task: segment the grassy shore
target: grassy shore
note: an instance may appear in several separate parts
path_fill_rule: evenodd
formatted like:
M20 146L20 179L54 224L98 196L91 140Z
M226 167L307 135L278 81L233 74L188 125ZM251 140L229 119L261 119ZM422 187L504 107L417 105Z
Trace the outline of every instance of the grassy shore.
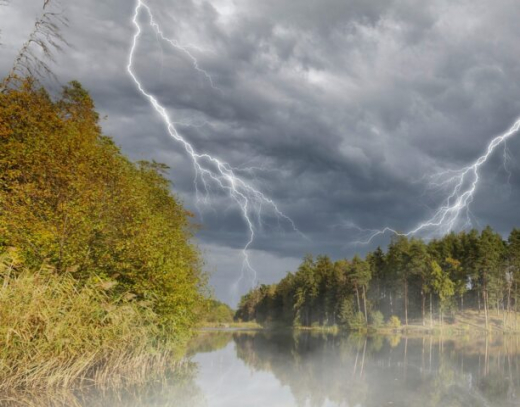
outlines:
M407 326L401 326L399 329L408 333L419 333L455 335L460 334L475 333L480 334L491 333L520 334L520 313L510 312L500 312L490 311L488 315L488 324L487 329L484 311L479 312L475 310L468 310L463 312L456 312L452 317L447 317L442 324L437 320L430 321L428 318L423 325L422 321L413 321Z
M232 330L254 330L269 329L255 322L204 322L199 325L198 329L201 330L213 330L211 329L223 330L227 329Z
M202 259L193 238L197 228L192 222L192 216L172 192L165 165L155 162L140 161L135 163L123 155L111 139L102 133L98 114L88 93L78 82L72 82L53 97L32 78L19 78L0 92L0 393L23 389L50 389L97 385L104 387L133 385L163 377L180 363L180 356L207 301L207 278L202 269Z
M76 387L86 385L118 386L143 382L173 369L178 362L176 344L159 341L160 334L155 314L139 305L122 299L115 303L107 293L108 285L91 280L82 287L69 275L59 275L49 270L38 273L23 273L16 278L4 279L4 286L0 288L0 392L16 389Z
M386 324L379 327L367 326L369 327L351 331L389 335L399 333L412 336L433 335L439 335L454 336L472 334L520 334L520 312L488 312L488 328L486 328L484 311L468 310L463 312L457 312L450 316L446 316L442 324L436 319L426 319L423 324L422 320L410 320L408 325L390 326ZM266 330L289 329L304 331L331 333L336 333L349 330L344 327L336 325L320 325L291 327L278 324L259 324L255 322L234 322L232 323L205 323L200 326L199 330L223 330L227 329L244 330Z

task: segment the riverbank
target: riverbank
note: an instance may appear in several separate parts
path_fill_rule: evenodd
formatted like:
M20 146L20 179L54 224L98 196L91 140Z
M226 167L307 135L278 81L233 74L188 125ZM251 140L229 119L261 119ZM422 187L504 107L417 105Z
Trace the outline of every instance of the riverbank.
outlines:
M271 330L290 329L300 331L305 331L329 333L336 333L344 331L386 335L403 334L410 336L438 335L449 336L458 336L472 334L497 334L520 335L520 312L488 312L488 328L486 328L484 311L468 310L462 312L458 312L445 317L442 324L436 319L426 319L423 324L422 320L413 319L406 325L390 326L386 324L378 327L370 326L355 330L337 325L290 326L269 323L259 324L253 321L215 324L205 324L198 329L204 331L214 330L218 331L233 330Z
M77 82L72 82L53 98L32 78L21 78L0 93L0 393L22 389L60 389L86 386L117 387L161 379L179 365L186 345L207 303L207 278L202 269L202 259L193 238L196 229L191 215L172 192L170 183L166 177L167 166L153 161L131 162L101 130L98 113L87 91Z
M520 312L502 312L490 311L488 314L488 325L486 329L486 319L483 311L479 312L475 309L462 312L457 312L452 316L447 318L442 325L438 320L431 321L427 319L423 325L421 321L415 321L407 326L400 327L401 329L410 332L427 332L437 334L465 334L470 332L475 333L487 333L520 334Z
M180 362L182 343L162 337L157 315L153 311L128 300L114 301L106 284L92 280L87 281L82 287L69 275L60 276L51 270L38 273L24 272L0 288L0 392L22 389L74 388L93 385L105 387L142 383L154 377L162 376L175 369Z
M237 330L263 330L267 328L255 322L251 321L252 322L240 322L210 323L206 322L201 324L197 329L199 331L208 331L215 330L219 331L230 330L230 331Z

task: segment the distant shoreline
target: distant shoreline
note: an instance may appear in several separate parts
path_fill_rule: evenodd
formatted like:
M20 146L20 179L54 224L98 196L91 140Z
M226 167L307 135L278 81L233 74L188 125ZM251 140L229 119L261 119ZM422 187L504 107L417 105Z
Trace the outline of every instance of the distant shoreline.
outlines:
M222 323L204 324L197 329L200 332L229 332L252 331L266 331L287 330L332 333L346 332L373 335L440 336L463 336L475 333L493 335L493 334L520 335L520 312L508 312L499 314L489 313L489 328L486 332L484 317L484 313L473 310L457 312L441 325L437 320L433 320L432 326L428 318L424 326L420 320L413 320L410 324L397 327L391 327L385 326L377 328L370 326L355 330L335 325L327 326L292 326L277 324L266 324L262 325L255 322L244 322Z

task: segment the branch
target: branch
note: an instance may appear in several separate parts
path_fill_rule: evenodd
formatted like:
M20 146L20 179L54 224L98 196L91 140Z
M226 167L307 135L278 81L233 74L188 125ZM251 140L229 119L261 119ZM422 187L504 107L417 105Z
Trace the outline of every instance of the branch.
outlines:
M19 52L15 60L11 70L3 85L5 88L12 80L29 76L34 77L40 77L50 76L55 79L56 78L50 67L49 62L55 62L54 52L63 52L63 46L68 46L68 43L61 33L61 28L68 25L68 21L61 11L52 11L51 6L55 3L50 0L44 0L42 15L36 20L33 30Z

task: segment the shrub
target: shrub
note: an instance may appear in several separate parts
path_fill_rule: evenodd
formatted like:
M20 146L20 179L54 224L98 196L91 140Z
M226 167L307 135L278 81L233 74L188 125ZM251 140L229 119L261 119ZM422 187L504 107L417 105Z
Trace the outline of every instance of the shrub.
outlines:
M348 322L349 328L353 330L360 330L366 328L366 323L364 314L361 312L357 312Z
M377 310L370 313L371 326L377 329L382 327L384 323L384 317L382 313L379 311Z
M390 317L387 323L388 327L393 329L397 329L401 327L401 323L400 319L396 316L394 315Z
M351 326L350 325L349 321L353 319L355 315L354 308L352 304L352 301L348 299L344 299L340 307L339 320L340 320L342 324Z

